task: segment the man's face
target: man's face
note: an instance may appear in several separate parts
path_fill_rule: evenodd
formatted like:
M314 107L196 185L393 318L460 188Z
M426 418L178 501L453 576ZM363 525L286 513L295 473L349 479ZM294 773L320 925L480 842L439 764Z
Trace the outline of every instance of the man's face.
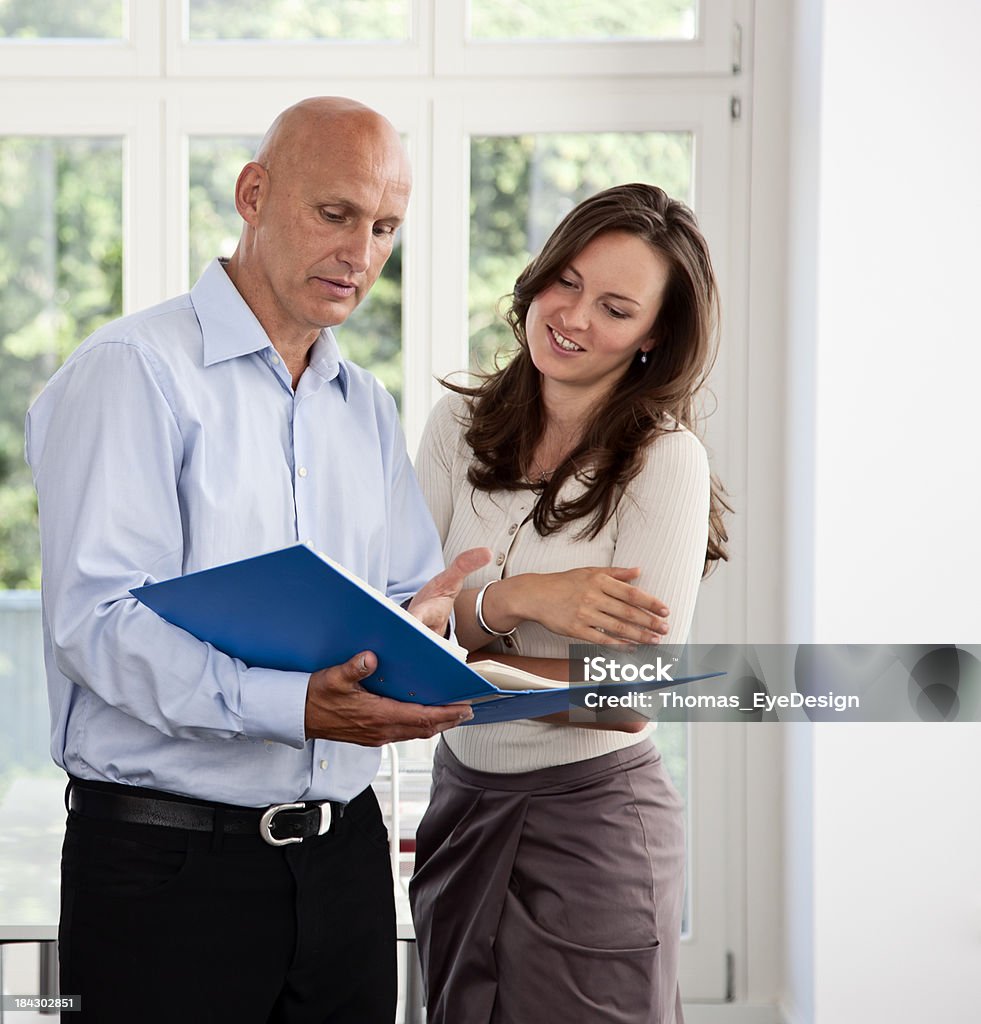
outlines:
M261 288L256 312L262 322L287 338L305 336L344 322L374 284L393 247L396 232L404 217L411 187L408 165L397 141L369 128L360 133L350 131L346 145L330 145L312 138L308 146L295 145L268 167L256 211L254 252L260 272Z

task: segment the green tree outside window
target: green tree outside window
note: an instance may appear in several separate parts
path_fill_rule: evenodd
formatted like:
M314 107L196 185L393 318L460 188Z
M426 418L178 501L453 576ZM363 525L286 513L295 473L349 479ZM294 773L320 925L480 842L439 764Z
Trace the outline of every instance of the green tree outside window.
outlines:
M122 311L122 147L119 139L34 138L10 137L0 140L0 356L0 588L38 588L40 581L35 498L30 472L23 459L24 418L28 405L47 379L82 339Z

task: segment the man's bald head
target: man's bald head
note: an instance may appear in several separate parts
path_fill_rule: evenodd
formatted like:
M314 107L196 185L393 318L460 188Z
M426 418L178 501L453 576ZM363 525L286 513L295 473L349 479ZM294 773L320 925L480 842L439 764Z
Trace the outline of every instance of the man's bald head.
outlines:
M236 206L245 223L237 250L227 265L228 273L276 346L307 350L323 327L341 324L371 288L392 250L396 232L404 217L411 189L411 171L397 131L386 118L360 103L342 97L316 97L303 100L279 114L260 144L254 160L243 168L236 186Z
M390 146L402 155L406 180L411 182L411 172L399 136L394 127L384 116L357 101L343 97L311 97L298 102L278 115L259 144L254 160L267 168L280 161L293 159L317 141L325 141L340 147L371 143L375 145Z

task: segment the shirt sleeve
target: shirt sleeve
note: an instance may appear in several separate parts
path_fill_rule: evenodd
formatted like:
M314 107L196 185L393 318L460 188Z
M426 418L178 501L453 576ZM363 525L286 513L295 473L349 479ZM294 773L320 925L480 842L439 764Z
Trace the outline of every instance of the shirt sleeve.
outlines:
M640 567L641 574L634 584L659 598L669 606L669 632L661 642L667 644L683 644L688 637L703 569L707 543L710 495L710 474L705 449L695 435L685 429L659 435L648 449L643 469L626 488L617 508L618 528L614 564L623 567Z
M182 574L184 524L178 498L184 445L163 375L156 372L149 355L126 341L106 341L76 355L51 381L28 414L26 448L38 495L42 556L42 595L49 656L67 682L168 736L197 739L246 737L268 739L299 748L305 744L304 714L308 674L250 668L164 621L130 595L129 589ZM66 705L78 697L70 685L65 694Z

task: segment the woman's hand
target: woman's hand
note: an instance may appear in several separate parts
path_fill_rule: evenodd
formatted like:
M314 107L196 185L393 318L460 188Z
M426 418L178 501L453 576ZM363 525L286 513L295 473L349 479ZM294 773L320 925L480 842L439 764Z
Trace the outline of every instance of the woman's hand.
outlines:
M523 621L536 621L554 633L591 643L604 644L656 644L669 629L665 620L670 612L664 602L628 583L640 574L640 568L600 567L584 567L556 573L537 574L529 573L503 579L487 589L483 603L484 618L491 627L505 632Z

